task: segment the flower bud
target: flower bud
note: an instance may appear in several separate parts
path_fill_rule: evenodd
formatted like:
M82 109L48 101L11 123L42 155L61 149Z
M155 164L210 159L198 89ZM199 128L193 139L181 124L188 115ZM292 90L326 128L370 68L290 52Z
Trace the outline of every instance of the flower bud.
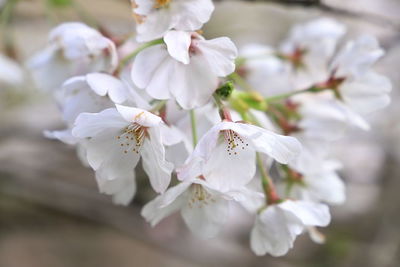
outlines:
M216 95L217 95L223 100L225 100L229 98L232 93L234 89L234 86L232 82L230 81L227 82L221 86L215 91Z

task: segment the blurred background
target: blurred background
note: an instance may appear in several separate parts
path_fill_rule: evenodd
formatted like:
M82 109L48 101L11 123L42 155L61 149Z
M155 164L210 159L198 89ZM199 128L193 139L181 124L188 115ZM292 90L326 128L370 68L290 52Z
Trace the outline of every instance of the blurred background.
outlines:
M42 130L62 128L62 122L56 106L50 97L34 89L29 82L18 88L0 87L0 267L106 267L161 266L165 267L226 266L265 266L282 267L301 266L396 267L400 265L400 109L398 105L400 80L400 0L373 0L279 1L215 1L216 9L211 20L203 29L207 37L227 36L232 38L239 48L250 41L277 46L295 23L323 16L332 17L348 26L347 39L365 33L376 35L387 53L379 62L376 70L390 77L393 83L392 105L368 118L373 126L370 132L353 131L335 145L335 154L345 164L341 174L348 187L346 204L332 208L333 221L329 227L321 230L327 235L326 245L315 245L306 234L298 238L293 249L284 258L256 257L249 249L249 235L252 219L242 211L236 209L229 224L218 238L207 241L197 240L188 232L179 216L172 216L152 230L140 216L140 208L144 201L143 192L126 208L113 205L109 198L98 193L93 172L82 166L76 156L74 149L58 142L44 139ZM48 30L62 21L99 21L104 28L116 35L130 34L134 29L129 0L78 0L75 8L61 8L66 0L52 1L60 4L56 7L46 5L46 0L19 0L6 30L17 48L11 51L21 63L46 44ZM10 48L1 40L3 52Z

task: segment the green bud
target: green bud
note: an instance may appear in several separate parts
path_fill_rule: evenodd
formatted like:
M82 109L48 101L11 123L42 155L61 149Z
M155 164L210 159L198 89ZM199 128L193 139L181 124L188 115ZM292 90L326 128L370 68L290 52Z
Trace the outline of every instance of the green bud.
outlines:
M237 96L239 92L235 90L232 94L230 98L229 97L229 102L232 108L236 111L241 114L244 114L248 112L249 106L244 100Z
M244 102L251 108L258 110L264 111L267 110L268 106L267 101L263 98L264 97L257 92L254 91L248 92L239 91L241 92L237 92L236 97L241 99Z
M230 81L227 82L221 86L215 91L216 95L217 95L223 100L225 100L229 98L232 93L234 89L234 84Z

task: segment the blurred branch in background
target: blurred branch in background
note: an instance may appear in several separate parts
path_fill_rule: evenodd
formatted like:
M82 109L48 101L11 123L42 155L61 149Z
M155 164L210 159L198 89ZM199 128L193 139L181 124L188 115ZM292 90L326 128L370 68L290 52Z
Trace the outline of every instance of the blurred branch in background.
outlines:
M395 30L400 30L400 22L395 22L388 18L377 14L363 12L361 11L342 8L329 4L322 0L243 0L249 2L257 2L272 3L287 6L296 6L310 8L314 8L324 12L339 16L349 17L359 19L385 27L389 27ZM214 0L217 2L222 2L227 0Z

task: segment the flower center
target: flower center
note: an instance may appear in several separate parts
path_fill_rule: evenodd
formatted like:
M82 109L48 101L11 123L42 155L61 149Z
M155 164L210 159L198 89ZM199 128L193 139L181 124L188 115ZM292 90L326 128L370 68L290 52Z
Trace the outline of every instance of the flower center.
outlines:
M168 6L171 1L172 0L156 0L154 6L154 8L158 9L161 8Z
M198 205L200 208L204 206L205 205L207 205L212 202L215 202L215 200L212 195L205 190L202 185L197 184L193 184L191 187L191 196L188 204L190 208L191 208L196 205Z
M241 136L240 136L235 132L231 130L223 130L224 138L225 141L227 145L227 151L229 155L237 155L240 151L246 149L244 148L248 147L248 143L245 143Z
M138 154L143 144L146 134L147 128L143 126L136 123L132 123L124 129L122 134L116 137L120 142L120 146L125 150L122 151L126 154L131 151L132 153L136 153Z

